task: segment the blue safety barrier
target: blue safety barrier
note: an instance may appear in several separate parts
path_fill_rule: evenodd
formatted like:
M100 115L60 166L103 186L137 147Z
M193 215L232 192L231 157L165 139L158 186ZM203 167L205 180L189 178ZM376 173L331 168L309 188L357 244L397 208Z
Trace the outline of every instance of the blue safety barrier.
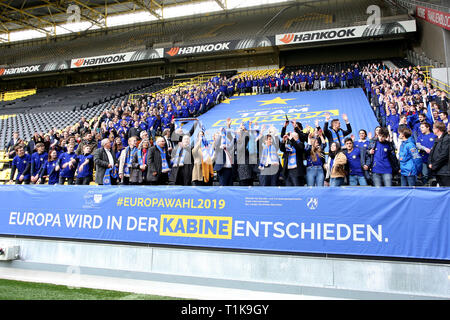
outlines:
M6 185L0 187L0 234L11 235L142 243L155 244L288 252L357 255L450 260L449 231L450 188L403 188L345 187L335 188L281 187L200 187L156 186L22 186Z

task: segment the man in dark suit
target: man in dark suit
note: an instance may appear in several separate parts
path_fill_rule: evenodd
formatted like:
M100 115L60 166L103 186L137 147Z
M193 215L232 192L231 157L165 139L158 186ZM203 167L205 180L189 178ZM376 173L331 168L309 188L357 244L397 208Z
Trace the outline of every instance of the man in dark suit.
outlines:
M303 163L304 155L304 143L300 141L299 136L297 132L292 132L284 135L282 140L280 144L280 149L283 153L283 175L285 178L285 182L286 186L303 186L305 182L306 169Z
M139 126L140 123L137 121L135 121L134 124L135 125L131 128L129 130L127 134L128 135L128 139L134 136L139 137L142 130Z
M165 139L161 137L158 137L154 146L151 147L148 153L148 160L147 162L149 166L147 173L147 180L153 185L164 185L168 183L168 173L170 170L170 154L167 149L165 143Z
M101 141L101 148L97 149L94 156L94 161L96 168L96 176L95 180L98 185L103 185L103 181L107 168L111 169L114 167L118 167L118 161L116 157L114 152L111 151L111 143L108 138ZM117 185L117 178L111 177L111 185Z
M428 165L432 172L436 177L438 184L442 187L446 187L450 186L450 165L449 161L450 136L447 132L447 129L445 124L441 122L435 122L433 126L433 133L438 137L434 144L430 152L429 156Z
M194 164L194 160L192 154L193 146L190 141L190 136L186 135L182 137L182 141L177 144L173 152L171 157L172 161L172 165L171 172L169 179L169 184L178 185L182 185L186 186L192 184L192 173Z
M19 137L19 132L17 132L17 131L13 133L13 137L8 143L6 146L7 153L10 159L12 159L16 156L15 147L21 140Z
M214 145L215 152L214 153L214 172L216 170L219 181L220 186L233 186L233 177L234 155L235 150L234 143L234 139L231 134L229 129L226 133L226 138L224 135L225 131L222 131L222 134L217 135Z

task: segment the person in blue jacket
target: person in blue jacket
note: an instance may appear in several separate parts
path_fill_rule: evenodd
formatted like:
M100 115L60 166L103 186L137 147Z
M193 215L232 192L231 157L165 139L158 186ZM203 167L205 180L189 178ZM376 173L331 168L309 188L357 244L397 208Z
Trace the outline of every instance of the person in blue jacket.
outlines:
M401 186L415 186L417 178L418 172L416 164L414 159L419 157L418 151L412 137L412 131L408 128L404 127L399 130L399 138L402 142L399 148L399 158L401 178Z
M396 157L395 152L395 148L392 142L389 141L389 129L380 126L376 139L370 142L368 149L370 160L370 165L369 167L372 173L372 181L376 187L384 186L392 186L392 178L394 173L398 173L399 169L398 159Z
M307 76L307 90L311 90L313 87L314 76L310 71Z
M257 80L258 84L258 94L264 94L265 84L265 80L264 78L260 76Z
M301 91L305 91L306 90L306 86L307 76L305 72L302 72L300 75L300 85Z
M42 166L45 162L48 157L48 155L45 151L45 145L40 142L35 145L37 146L36 147L37 151L32 154L31 159L31 183L33 184L37 182L39 178L39 173Z
M334 76L332 72L330 71L328 75L327 86L328 89L333 89L334 87Z
M30 172L31 166L31 156L25 153L25 149L22 145L18 145L15 149L16 156L13 159L11 166L10 182L12 185L14 176L17 169L17 176L15 180L15 184L30 184L30 180L31 176Z
M68 185L72 185L74 181L74 177L76 168L75 163L76 159L76 155L74 151L74 144L69 143L67 146L67 151L61 154L58 159L58 166L60 167L60 171L58 184L63 185L67 179ZM120 138L117 139L121 142Z
M334 85L335 83L334 87L336 88L339 88L340 84L340 74L337 72L335 72L334 79Z
M77 164L76 177L76 185L88 185L92 181L93 173L93 156L91 153L91 148L88 144L83 147L83 153L78 156L76 161L78 165Z
M354 78L353 83L355 87L359 87L360 85L360 72L358 64L355 64L354 69L353 67Z
M347 86L348 87L353 87L354 85L353 77L354 77L353 73L349 67L346 74Z
M39 174L39 184L43 184L46 179L48 179L48 184L51 185L57 184L59 182L59 178L60 168L58 164L58 155L56 150L51 150L46 161L45 162L42 167Z
M347 158L349 177L349 186L355 186L359 184L361 186L367 186L366 173L369 169L369 158L367 155L365 148L355 147L352 138L346 138L345 141L346 150L343 151Z

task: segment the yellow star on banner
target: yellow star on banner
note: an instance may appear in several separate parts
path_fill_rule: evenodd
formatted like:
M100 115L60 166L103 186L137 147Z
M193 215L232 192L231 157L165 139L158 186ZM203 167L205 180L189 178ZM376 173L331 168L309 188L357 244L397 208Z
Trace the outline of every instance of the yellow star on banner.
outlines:
M227 99L221 102L223 103L230 104L231 101L240 100L238 99Z
M262 106L272 104L287 104L287 102L285 101L295 100L295 98L289 99L283 99L279 97L277 97L271 100L258 101L256 102L260 102L264 103L259 106Z

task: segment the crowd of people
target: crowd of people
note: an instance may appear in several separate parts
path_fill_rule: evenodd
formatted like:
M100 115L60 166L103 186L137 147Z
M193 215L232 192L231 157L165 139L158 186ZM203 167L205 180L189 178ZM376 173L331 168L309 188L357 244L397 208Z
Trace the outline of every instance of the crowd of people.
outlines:
M222 186L240 185L249 186L258 184L262 186L339 186L343 185L404 186L431 185L450 186L448 100L444 91L435 90L430 82L425 83L423 74L413 67L392 69L382 64L371 64L361 68L356 64L346 71L328 74L301 70L288 74L277 74L258 79L237 76L232 78L216 77L202 85L180 88L172 94L159 94L114 106L90 121L84 118L78 123L61 131L54 129L46 134L38 133L25 144L16 133L7 146L11 164L11 183L40 184L89 184L93 181L100 185L212 185L215 181ZM245 122L238 128L232 128L230 118L225 126L208 137L202 124L195 118L235 93L272 93L284 91L319 90L362 86L379 122L379 127L363 129L354 133L347 115L342 114L346 128L341 128L341 121L326 114L322 128L318 118L313 128L288 119L281 128ZM179 120L193 124L187 133Z

